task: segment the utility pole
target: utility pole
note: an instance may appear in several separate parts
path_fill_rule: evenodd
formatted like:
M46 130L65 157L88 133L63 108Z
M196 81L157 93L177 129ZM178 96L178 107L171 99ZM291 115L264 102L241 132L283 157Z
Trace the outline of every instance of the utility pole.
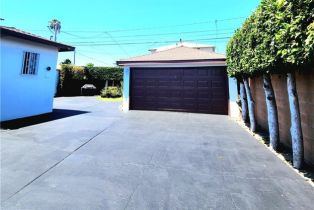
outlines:
M54 30L54 40L56 43L57 39L57 30Z
M57 41L57 34L60 33L61 27L61 22L59 20L55 19L52 20L48 22L49 26L48 24L48 28L54 35L54 41Z
M73 56L74 55L73 59L73 63L75 66L76 58L76 49L74 49L73 54L74 52Z

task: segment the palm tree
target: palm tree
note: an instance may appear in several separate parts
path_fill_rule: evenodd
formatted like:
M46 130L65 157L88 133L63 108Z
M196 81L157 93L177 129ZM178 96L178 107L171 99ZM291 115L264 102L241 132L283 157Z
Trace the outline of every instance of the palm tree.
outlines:
M49 24L48 26L49 30L54 33L54 41L57 41L57 33L60 33L61 27L61 23L60 21L56 19L53 19L47 23Z

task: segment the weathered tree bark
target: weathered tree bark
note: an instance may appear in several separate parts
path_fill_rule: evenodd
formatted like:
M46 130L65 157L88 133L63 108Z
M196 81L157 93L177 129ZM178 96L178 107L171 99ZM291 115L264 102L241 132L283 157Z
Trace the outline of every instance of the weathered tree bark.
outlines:
M242 114L242 118L244 122L247 122L248 118L248 111L247 100L246 93L244 85L243 80L240 80L240 92L241 106Z
M299 106L298 97L296 88L295 75L294 73L288 73L287 76L287 84L289 103L291 119L291 126L290 131L292 140L293 158L293 167L299 169L301 169L303 164L304 154L303 141L303 137L301 124L301 120Z
M278 150L279 144L279 132L278 115L276 101L274 91L272 86L271 79L269 74L264 74L263 77L264 88L266 100L267 109L268 117L268 124L270 139L270 145L274 150Z
M249 114L250 122L250 130L253 132L257 131L256 130L256 125L254 109L254 103L251 92L250 87L248 81L248 80L249 79L245 78L243 79L246 92L248 105Z

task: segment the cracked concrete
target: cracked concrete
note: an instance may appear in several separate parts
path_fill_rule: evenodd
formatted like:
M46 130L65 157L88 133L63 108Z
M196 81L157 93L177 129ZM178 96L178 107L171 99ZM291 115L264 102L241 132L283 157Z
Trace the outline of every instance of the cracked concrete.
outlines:
M225 209L313 209L314 191L311 186L239 126L226 116L167 112L132 111L126 114L119 111L119 104L99 101L94 97L75 97L71 98L56 98L54 107L61 112L68 110L78 110L80 114L65 116L57 119L12 130L1 130L1 193L2 209L89 209L94 210L103 209Z

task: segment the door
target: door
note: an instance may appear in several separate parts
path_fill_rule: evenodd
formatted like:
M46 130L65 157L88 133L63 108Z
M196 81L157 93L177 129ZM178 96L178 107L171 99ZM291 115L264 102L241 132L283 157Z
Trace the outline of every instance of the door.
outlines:
M131 71L130 98L130 108L136 110L152 110L175 111L217 114L228 114L228 79L225 67L198 67L194 68L132 68Z

